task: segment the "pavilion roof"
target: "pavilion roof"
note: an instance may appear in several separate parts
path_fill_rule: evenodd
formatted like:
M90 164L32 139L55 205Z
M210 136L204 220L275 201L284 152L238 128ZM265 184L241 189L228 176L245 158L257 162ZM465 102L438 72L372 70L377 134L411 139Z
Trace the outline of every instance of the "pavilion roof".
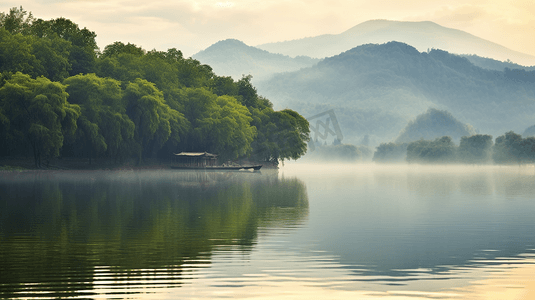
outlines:
M181 152L173 155L177 156L194 157L217 157L217 155L206 152Z

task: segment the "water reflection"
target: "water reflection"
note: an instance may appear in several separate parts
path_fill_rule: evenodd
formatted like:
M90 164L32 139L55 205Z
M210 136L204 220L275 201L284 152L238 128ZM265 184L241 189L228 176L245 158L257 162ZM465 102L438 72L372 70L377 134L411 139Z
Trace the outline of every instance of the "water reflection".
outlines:
M513 196L531 195L535 194L535 185L531 184L535 176L535 166L531 165L523 166L479 166L475 165L471 166L461 165L435 166L419 165L400 165L396 166L374 166L372 172L377 183L389 187L402 186L421 195L451 195L459 191L467 195L487 196L495 193L500 195Z
M514 257L535 248L535 224L533 217L535 210L535 173L533 167L459 166L419 166L415 165L393 166L358 165L348 166L297 165L287 167L283 172L300 177L308 185L311 204L309 230L302 230L298 238L300 243L308 243L308 247L326 251L338 257L338 261L360 281L375 281L387 286L413 286L413 281L432 278L452 282L461 274L458 270L492 263L497 257ZM312 172L323 168L332 171Z
M302 299L319 298L343 299L516 299L532 296L534 291L535 256L535 167L455 166L371 166L289 165L275 173L134 172L49 172L0 174L0 296L15 298L43 297L183 299L202 298Z
M97 294L136 293L151 288L167 288L181 286L185 280L204 276L202 270L210 266L213 251L227 248L248 255L256 240L258 228L266 226L286 226L306 221L308 209L308 200L304 184L300 180L279 178L278 174L195 172L165 171L135 172L36 172L2 173L0 183L0 295L10 298L91 296Z

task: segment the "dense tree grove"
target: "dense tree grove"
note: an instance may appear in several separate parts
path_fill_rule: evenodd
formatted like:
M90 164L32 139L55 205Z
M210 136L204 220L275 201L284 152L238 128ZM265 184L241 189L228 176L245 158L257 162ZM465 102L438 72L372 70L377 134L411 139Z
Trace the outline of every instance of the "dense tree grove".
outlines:
M502 163L531 163L535 162L535 137L530 137L524 138L520 135L510 131L496 139L494 146L492 157L495 162Z
M443 136L445 137L438 138L432 141L426 140L421 140L409 143L407 147L407 156L406 158L407 162L426 162L428 163L433 162L444 163L453 162L455 158L455 146L453 142L451 137L447 136Z
M65 86L60 83L53 82L43 76L33 80L29 75L18 72L6 81L0 89L0 113L2 124L2 145L3 152L17 153L22 148L31 149L37 167L41 167L41 158L57 157L65 139L73 136L77 129L76 122L80 116L80 106L66 102L68 95L65 91Z
M493 142L492 140L492 136L488 135L477 134L470 136L463 136L460 141L458 149L458 161L466 163L487 163L491 159Z
M387 143L382 143L377 147L375 152L373 156L373 161L382 163L386 163L401 162L405 160L407 153L407 149L408 143L402 143L400 144L396 143L391 142Z
M309 140L309 123L293 110L274 111L270 101L260 96L248 75L237 81L229 77L216 76L210 67L190 58L184 58L180 50L148 51L129 43L116 42L107 46L100 52L95 41L96 34L64 18L49 20L36 19L21 8L11 8L10 13L0 13L0 156L33 155L37 167L42 167L42 160L57 157L75 157L87 159L106 158L118 162L134 158L138 161L148 158L167 158L173 153L184 151L213 152L223 160L246 159L276 163L281 160L298 158L304 154Z
M455 145L450 137L446 136L432 140L425 140L423 139L409 143L400 144L392 143L384 143L377 147L373 160L380 163L405 161L411 163L456 163L479 164L487 164L493 162L499 164L512 164L535 163L535 137L528 137L524 138L520 135L510 131L501 136L497 137L493 143L492 136L480 134L462 137L459 146Z

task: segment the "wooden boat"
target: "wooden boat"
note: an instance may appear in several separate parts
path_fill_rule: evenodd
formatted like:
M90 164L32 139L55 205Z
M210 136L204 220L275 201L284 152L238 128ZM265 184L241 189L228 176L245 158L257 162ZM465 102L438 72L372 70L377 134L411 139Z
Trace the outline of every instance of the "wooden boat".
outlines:
M251 170L257 171L261 169L262 165L240 166L180 166L174 165L176 166L169 166L173 169L190 170L199 170L230 171Z
M216 159L217 155L205 152L182 152L180 153L174 154L176 164L171 166L172 169L191 170L202 170L225 171L233 171L248 170L259 171L262 165L250 165L246 166L226 165L219 166L215 165L217 161Z

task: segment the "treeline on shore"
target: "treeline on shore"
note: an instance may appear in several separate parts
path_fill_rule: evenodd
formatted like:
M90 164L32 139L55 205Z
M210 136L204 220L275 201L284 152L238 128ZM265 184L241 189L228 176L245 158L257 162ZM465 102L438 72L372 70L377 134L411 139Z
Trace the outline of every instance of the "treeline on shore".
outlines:
M373 155L373 148L366 145L343 144L338 140L336 138L332 144L318 142L317 140L309 142L308 151L303 158L304 161L309 162L338 162L349 163L369 161Z
M296 159L304 154L309 140L309 125L307 120L293 110L274 111L272 103L258 94L251 82L251 76L245 76L238 80L214 74L211 67L191 58L184 58L181 51L173 48L166 51L146 50L129 43L116 42L105 47L102 53L97 46L95 33L64 18L48 20L36 19L20 7L0 15L0 156L33 156L36 168L54 157L71 157L88 159L105 158L115 162L135 159L139 162L147 158L169 158L171 154L183 151L209 152L218 154L221 160L247 159L253 161L278 164L279 160Z
M494 142L492 135L478 134L461 137L459 145L455 144L450 136L445 136L431 140L420 139L420 140L407 143L383 143L378 146L374 154L373 161L380 163L404 162L413 163L455 163L478 164L488 164L492 163L501 164L516 164L535 163L535 137L528 137L524 138L520 135L510 131L501 136L497 137Z

